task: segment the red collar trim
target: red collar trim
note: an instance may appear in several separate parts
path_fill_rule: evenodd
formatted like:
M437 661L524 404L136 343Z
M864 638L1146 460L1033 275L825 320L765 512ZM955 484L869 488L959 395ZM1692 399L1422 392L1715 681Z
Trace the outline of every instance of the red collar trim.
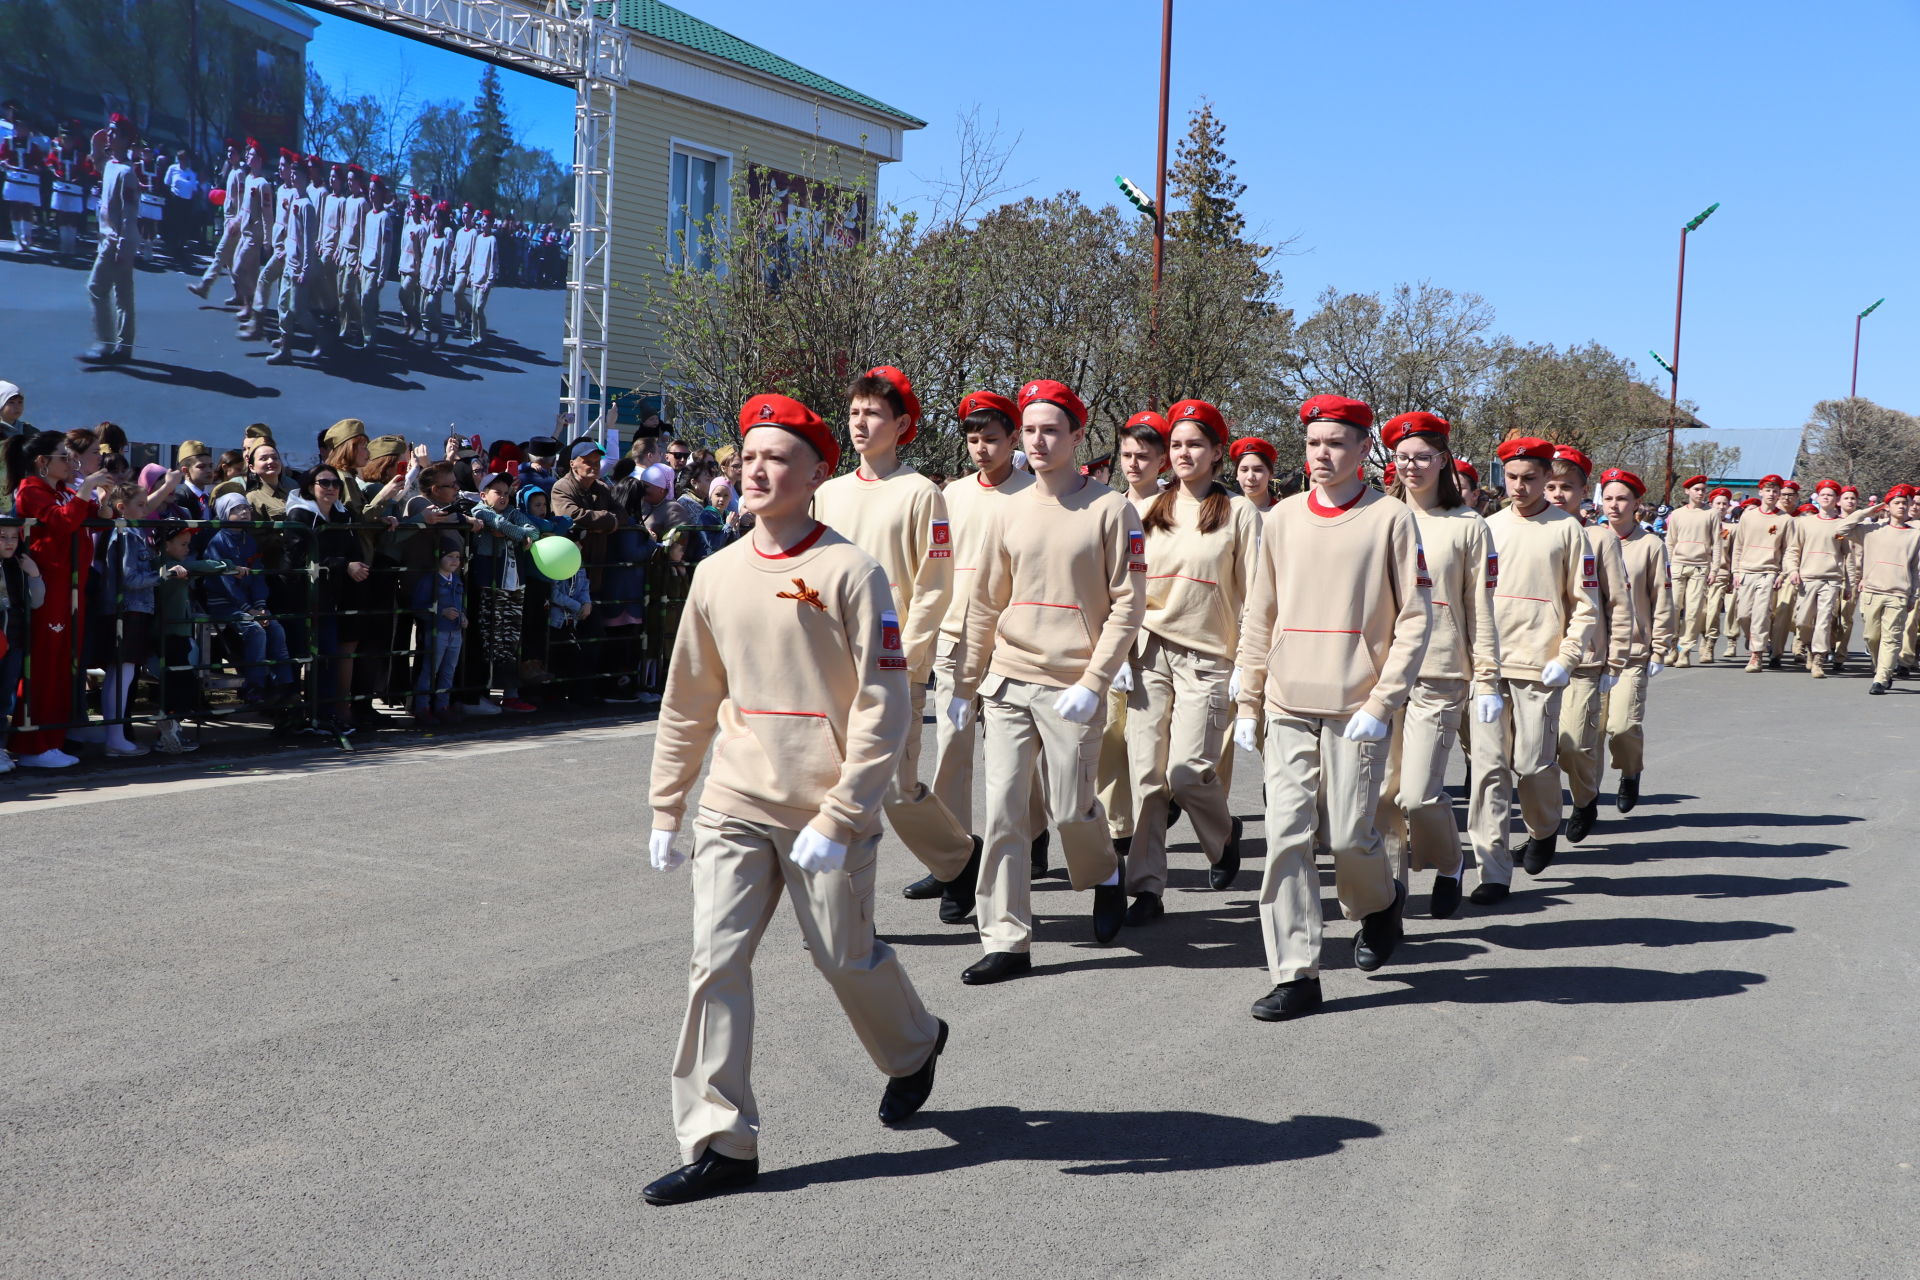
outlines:
M983 471L976 470L975 474L976 482L980 487L988 489L997 489L999 486L985 480ZM1010 479L1016 468L1010 468L1007 477L1000 483L1005 483L1005 479Z
M1353 499L1346 503L1332 506L1322 503L1317 497L1317 488L1309 490L1307 494L1307 506L1313 514L1326 518L1332 518L1342 515L1356 507L1366 497L1367 489L1364 485Z
M828 527L817 521L812 531L791 547L776 553L768 553L760 551L757 546L753 547L754 553L761 558L772 560L779 560L795 558L810 550L826 531Z

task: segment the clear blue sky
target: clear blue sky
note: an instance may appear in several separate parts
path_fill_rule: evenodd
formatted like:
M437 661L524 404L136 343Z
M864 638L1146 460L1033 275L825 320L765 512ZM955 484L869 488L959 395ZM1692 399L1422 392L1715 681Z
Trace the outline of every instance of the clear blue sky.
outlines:
M1890 300L1865 323L1860 394L1920 413L1920 188L1913 70L1920 47L1920 5L1892 0L1852 0L1840 6L1622 1L1570 6L1519 2L1312 4L1176 0L1172 134L1203 93L1215 100L1248 191L1243 207L1270 237L1297 237L1283 268L1287 302L1304 314L1322 287L1375 291L1417 278L1485 296L1514 338L1560 344L1597 339L1656 373L1646 349L1670 350L1678 229L1714 200L1723 207L1690 241L1681 389L1715 428L1797 427L1816 399L1847 394L1853 314L1884 294ZM930 122L907 139L907 160L883 171L883 196L908 202L953 161L955 116L974 104L1022 138L1012 168L1035 195L1073 187L1104 203L1119 172L1151 187L1158 74L1159 0L978 0L965 4L892 4L860 26L768 0L684 0L695 15Z

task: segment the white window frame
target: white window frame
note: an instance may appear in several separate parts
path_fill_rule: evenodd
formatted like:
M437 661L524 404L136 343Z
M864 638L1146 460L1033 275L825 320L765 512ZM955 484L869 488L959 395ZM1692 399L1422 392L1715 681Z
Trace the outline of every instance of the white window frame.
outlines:
M677 137L669 137L666 178L668 242L667 259L670 266L677 267L685 265L685 247L681 238L673 229L675 214L673 187L673 171L675 158L682 155L715 164L716 197L713 216L720 234L724 235L731 219L731 200L734 157L730 151ZM714 269L723 269L717 262Z

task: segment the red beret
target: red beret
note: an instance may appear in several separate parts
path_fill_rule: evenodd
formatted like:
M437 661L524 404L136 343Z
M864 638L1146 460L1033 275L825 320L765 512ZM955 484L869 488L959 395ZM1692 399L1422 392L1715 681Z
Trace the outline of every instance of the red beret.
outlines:
M1553 460L1569 462L1576 466L1584 473L1590 476L1593 470L1591 460L1579 449L1570 445L1556 445L1553 450Z
M279 157L283 160L291 160L297 162L301 160L301 155L297 152L285 147L279 148Z
M1801 491L1801 486L1798 481L1789 479L1784 483L1783 488L1788 491L1797 493Z
M743 441L750 430L756 427L771 426L785 429L807 441L827 463L830 471L837 468L840 457L838 441L819 416L798 401L780 394L761 394L750 398L739 412L739 424Z
M1338 421L1369 430L1373 427L1374 416L1371 407L1361 401L1336 395L1324 394L1307 399L1299 408L1299 417L1303 425L1322 420Z
M1843 495L1851 493L1857 496L1861 495L1858 487L1850 484L1839 487L1838 492Z
M249 136L246 140L245 147L249 149L260 149L260 144L256 138Z
M1916 492L1915 487L1909 484L1901 483L1890 487L1883 497L1888 500L1915 496Z
M921 415L921 405L914 392L911 382L900 369L890 366L878 366L867 371L864 377L880 379L890 384L899 396L909 420L909 426L900 436L897 443L901 446L908 444L915 438Z
M1637 496L1644 497L1646 492L1646 485L1636 474L1622 468L1612 467L1602 472L1598 480L1602 486L1612 483L1621 483L1632 489Z
M1418 411L1401 414L1389 419L1382 427L1380 433L1383 446L1391 451L1401 440L1410 435L1437 435L1444 441L1450 437L1450 425L1447 420L1429 412Z
M1780 486L1784 485L1783 478L1776 474L1770 474L1761 478L1755 488L1763 488L1771 485L1776 486Z
M1516 437L1502 442L1495 451L1502 463L1519 459L1526 459L1547 462L1553 461L1555 450L1551 442L1535 437Z
M1748 497L1739 504L1743 508L1757 507L1760 500L1756 497Z
M1236 462L1249 453L1256 454L1264 458L1270 467L1277 463L1277 448L1265 439L1250 436L1234 441L1229 450L1230 458Z
M1817 482L1814 487L1815 493L1825 490L1833 490L1836 494L1841 491L1841 487L1837 481L1829 478L1824 478Z
M321 165L325 163L321 157L316 154L310 154L305 157L305 163L310 167L316 165Z
M1223 416L1215 406L1203 400L1195 399L1186 399L1176 403L1167 410L1166 419L1169 425L1167 431L1170 439L1172 426L1182 421L1193 421L1203 426L1213 438L1216 444L1225 445L1230 436Z
M1704 485L1708 483L1708 478L1703 475L1696 475L1686 479L1681 482L1681 487L1684 489L1690 488L1696 485Z
M1469 462L1464 459L1455 459L1454 468L1457 474L1467 477L1474 487L1478 487L1480 483L1480 476L1476 468Z
M1124 429L1128 430L1143 425L1151 427L1161 438L1164 446L1171 431L1170 423L1164 416L1153 410L1144 410L1135 414L1127 420Z
M1067 413L1077 427L1085 427L1087 414L1086 407L1078 395L1064 383L1047 379L1041 379L1024 384L1016 401L1022 414L1026 408L1035 403L1050 403Z
M1724 487L1716 487L1708 495L1709 501L1717 497L1725 497L1730 500L1732 496L1731 491Z
M976 391L965 396L957 407L956 416L963 420L978 411L991 410L1003 414L1016 429L1019 415L1013 402L1005 396L986 391Z

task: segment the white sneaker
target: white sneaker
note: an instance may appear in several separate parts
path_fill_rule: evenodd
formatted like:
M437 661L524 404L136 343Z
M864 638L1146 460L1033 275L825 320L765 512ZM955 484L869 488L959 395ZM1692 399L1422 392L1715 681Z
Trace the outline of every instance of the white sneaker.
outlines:
M503 710L500 706L484 697L472 703L460 704L463 711L470 715L488 716L501 714Z
M21 767L53 769L69 767L79 762L78 758L55 748L34 755L21 757L16 761Z
M15 764L12 756L4 750L0 750L0 775L11 772L15 769Z
M198 744L183 738L178 721L172 720L162 720L159 725L159 733L156 743L155 749L164 754L185 754L197 750Z

